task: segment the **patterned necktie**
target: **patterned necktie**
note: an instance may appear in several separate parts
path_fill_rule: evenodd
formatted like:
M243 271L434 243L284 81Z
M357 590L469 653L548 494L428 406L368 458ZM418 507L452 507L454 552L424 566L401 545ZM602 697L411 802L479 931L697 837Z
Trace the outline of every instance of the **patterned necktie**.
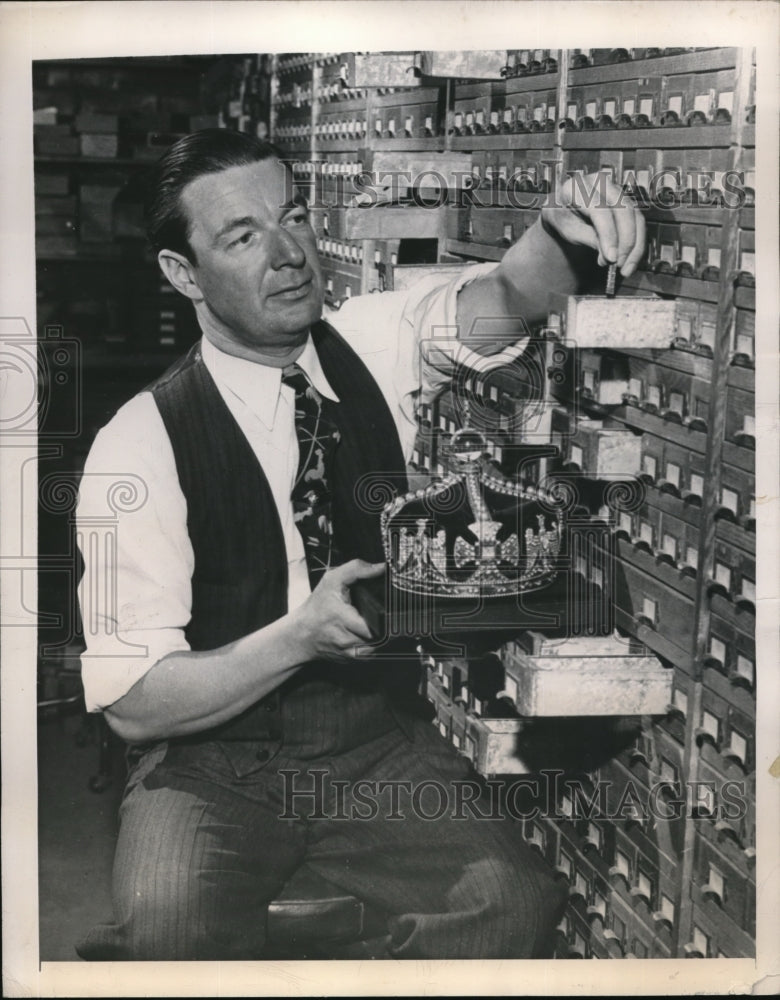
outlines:
M334 562L335 552L332 537L331 495L327 477L327 470L332 453L340 438L339 431L324 413L320 395L297 363L283 369L282 383L291 387L295 393L295 425L299 448L299 464L291 495L294 519L303 539L309 577L312 589L316 586L322 575Z

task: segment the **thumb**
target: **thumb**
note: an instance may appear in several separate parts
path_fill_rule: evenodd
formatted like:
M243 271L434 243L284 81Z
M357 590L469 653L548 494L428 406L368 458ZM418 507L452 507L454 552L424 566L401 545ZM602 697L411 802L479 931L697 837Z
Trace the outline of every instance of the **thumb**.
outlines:
M378 577L385 571L385 562L371 563L361 559L353 559L331 571L335 582L343 586L347 586L358 580Z

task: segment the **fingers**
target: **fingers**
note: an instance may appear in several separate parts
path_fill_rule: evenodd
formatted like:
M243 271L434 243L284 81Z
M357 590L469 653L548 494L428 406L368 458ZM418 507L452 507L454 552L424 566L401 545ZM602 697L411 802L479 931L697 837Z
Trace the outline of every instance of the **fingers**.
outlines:
M346 605L340 615L341 620L339 624L355 638L369 641L374 638L366 622L355 608L350 605Z
M602 203L589 206L581 214L585 214L592 227L591 238L583 241L597 249L599 266L616 263L625 277L632 274L644 252L646 233L645 221L642 214L632 202L627 202L621 189L611 183L604 189Z
M644 251L646 230L644 218L631 199L627 199L623 190L611 181L605 185L603 205L609 210L614 227L615 244L611 243L613 233L608 225L602 225L601 230L595 217L593 221L599 240L600 264L616 262L624 276L629 276L635 269ZM602 230L606 238L606 243L602 238Z
M358 580L379 577L385 571L385 562L371 563L361 559L354 559L336 568L329 571L324 575L323 580L340 587L345 587Z
M618 230L615 219L615 214L612 209L603 207L595 207L589 210L589 217L597 238L598 261L599 267L614 262L618 259Z
M621 267L621 273L626 277L630 276L635 270L644 253L646 241L646 223L643 215L638 209L634 208L633 211L635 226L635 236L634 245Z
M616 228L617 242L615 259L622 272L623 267L630 253L634 252L636 239L636 227L635 212L629 207L618 207L613 210L613 216Z

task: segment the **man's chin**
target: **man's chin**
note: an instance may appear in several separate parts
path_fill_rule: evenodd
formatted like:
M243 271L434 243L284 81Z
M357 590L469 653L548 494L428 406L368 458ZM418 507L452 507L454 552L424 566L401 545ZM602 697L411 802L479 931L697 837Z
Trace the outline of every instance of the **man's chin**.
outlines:
M283 315L280 319L283 325L289 329L291 333L296 333L302 330L306 330L323 316L323 301L319 297L312 301L304 300L299 302L287 304Z

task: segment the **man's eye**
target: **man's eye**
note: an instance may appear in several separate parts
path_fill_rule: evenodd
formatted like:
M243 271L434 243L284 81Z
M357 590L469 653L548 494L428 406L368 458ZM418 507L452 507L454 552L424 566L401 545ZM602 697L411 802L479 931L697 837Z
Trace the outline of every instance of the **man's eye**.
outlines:
M308 212L303 210L287 217L286 222L289 225L301 225L306 224L309 220Z
M246 245L252 241L254 234L252 231L248 231L241 234L241 235L231 242L230 246L233 247L233 246Z

